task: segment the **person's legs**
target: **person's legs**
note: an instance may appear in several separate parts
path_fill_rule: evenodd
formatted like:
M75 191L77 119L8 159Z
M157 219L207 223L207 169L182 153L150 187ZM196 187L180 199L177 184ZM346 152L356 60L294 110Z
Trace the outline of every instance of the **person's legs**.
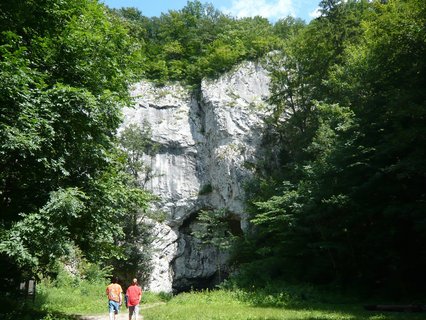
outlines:
M109 301L108 303L109 315L109 320L114 320L114 308L113 301Z
M129 320L131 320L135 311L135 306L131 306L127 307L129 308Z
M139 310L139 305L136 305L134 308L134 310L135 320L138 320Z
M116 318L116 314L118 314L118 312L119 304L117 302L109 300L109 320L115 320Z
M129 320L133 319L132 318L133 310L133 306L128 306L128 316Z

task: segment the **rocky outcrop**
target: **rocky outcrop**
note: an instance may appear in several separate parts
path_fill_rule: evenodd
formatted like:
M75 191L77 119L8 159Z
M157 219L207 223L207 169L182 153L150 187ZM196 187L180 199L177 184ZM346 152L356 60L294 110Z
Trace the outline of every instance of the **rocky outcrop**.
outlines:
M218 270L227 272L226 253L217 252L216 248L201 246L191 234L197 224L197 214L202 210L226 209L231 215L234 233L243 232L247 226L247 218L244 206L245 195L244 184L252 175L251 168L258 160L256 155L261 145L263 119L268 114L269 108L266 102L269 94L269 75L259 64L249 62L216 80L205 80L197 93L178 84L156 88L152 83L144 82L136 84L132 91L135 101L135 106L124 110L125 119L122 127L135 123L141 126L149 124L152 130L152 139L161 146L155 156L146 156L145 163L151 167L153 175L144 186L162 198L153 209L166 215L165 223L156 223L154 230L156 237L154 245L156 249L153 259L154 270L152 274L148 290L169 292L185 290L192 287L208 287L218 281Z

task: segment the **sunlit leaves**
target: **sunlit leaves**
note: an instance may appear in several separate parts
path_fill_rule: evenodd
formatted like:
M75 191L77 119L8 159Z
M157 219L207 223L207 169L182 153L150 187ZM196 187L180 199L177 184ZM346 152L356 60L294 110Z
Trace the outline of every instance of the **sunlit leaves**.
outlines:
M124 163L116 144L115 133L121 122L121 107L130 101L128 85L140 63L140 42L131 38L127 26L118 18L109 14L105 7L92 0L13 1L3 6L0 45L0 156L0 190L1 260L28 272L47 271L53 260L67 253L67 246L80 247L88 259L104 261L112 255L119 256L123 253L114 244L123 237L121 221L128 213L145 208L151 196L134 186L131 176L125 173ZM21 271L10 269L14 278Z
M159 18L145 19L138 19L147 31L143 40L147 47L144 47L147 58L144 65L145 76L154 81L161 83L172 80L182 80L192 84L199 84L202 78L209 77L215 77L224 72L229 70L236 64L248 59L258 59L268 52L278 47L281 39L275 34L272 26L268 20L260 17L237 19L232 18L220 12L209 4L203 4L198 1L189 1L182 10L172 10L167 13L163 13ZM126 18L126 12L117 12ZM135 21L132 15L129 19Z
M21 214L23 219L14 224L9 230L5 232L5 236L0 244L0 252L14 258L20 267L30 268L45 267L47 263L52 263L54 259L66 254L71 240L71 227L84 211L85 207L84 202L87 198L82 192L74 188L69 188L52 192L48 203L36 213Z

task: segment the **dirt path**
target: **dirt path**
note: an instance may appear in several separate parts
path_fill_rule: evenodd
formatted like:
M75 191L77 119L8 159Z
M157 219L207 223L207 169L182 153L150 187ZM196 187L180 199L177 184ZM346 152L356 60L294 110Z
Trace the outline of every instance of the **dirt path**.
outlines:
M109 320L109 316L107 312L105 312L105 314L100 315L82 316L78 319L81 320ZM139 315L138 320L143 320L143 310L144 310L155 307L165 304L164 302L156 302L158 303L145 304L140 307L142 315ZM124 307L120 309L120 313L116 316L116 320L128 320L128 309Z

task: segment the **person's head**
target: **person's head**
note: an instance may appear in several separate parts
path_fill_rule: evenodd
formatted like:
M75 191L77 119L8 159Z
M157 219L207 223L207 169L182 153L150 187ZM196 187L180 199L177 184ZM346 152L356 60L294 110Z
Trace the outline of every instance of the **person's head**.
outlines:
M118 277L112 277L111 280L112 283L118 283L119 279L118 281Z
M138 283L137 279L135 277L132 281L133 286L134 285L137 285Z

